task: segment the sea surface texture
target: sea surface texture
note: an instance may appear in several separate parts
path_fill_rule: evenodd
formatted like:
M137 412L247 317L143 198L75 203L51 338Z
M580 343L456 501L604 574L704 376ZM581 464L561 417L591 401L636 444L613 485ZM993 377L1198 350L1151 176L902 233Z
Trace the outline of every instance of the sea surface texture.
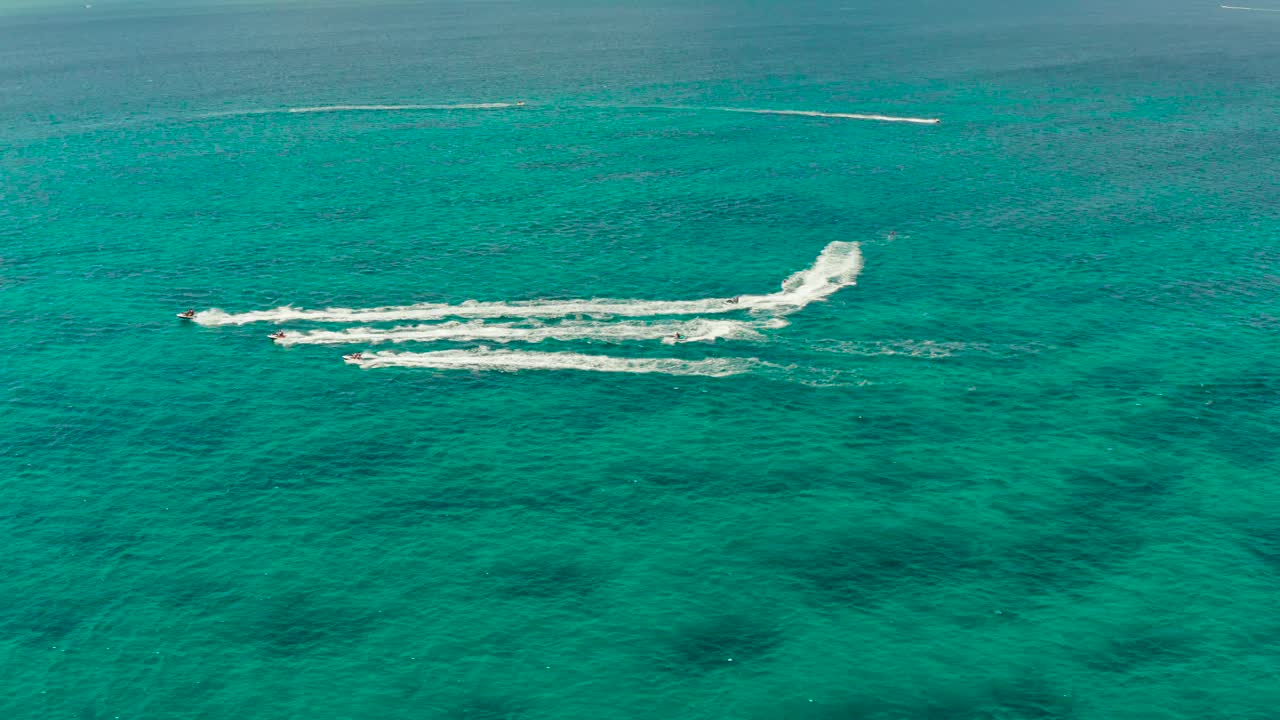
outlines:
M81 1L0 7L0 717L13 720L1093 720L1272 719L1280 712L1280 507L1280 14L1187 0L1121 2L597 0L264 3Z

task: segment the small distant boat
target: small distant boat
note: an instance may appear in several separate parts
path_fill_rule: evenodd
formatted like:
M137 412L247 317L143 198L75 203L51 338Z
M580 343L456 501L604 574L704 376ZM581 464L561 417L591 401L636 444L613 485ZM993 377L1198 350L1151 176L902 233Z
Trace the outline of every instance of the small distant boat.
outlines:
M282 330L271 333L268 336L270 339L275 340L283 339L285 336L285 332Z
M190 308L185 311L176 315L177 318L187 320L193 320L196 314L195 310Z
M359 361L359 360L363 359L363 354L360 352L349 354L343 356L343 360L349 362Z

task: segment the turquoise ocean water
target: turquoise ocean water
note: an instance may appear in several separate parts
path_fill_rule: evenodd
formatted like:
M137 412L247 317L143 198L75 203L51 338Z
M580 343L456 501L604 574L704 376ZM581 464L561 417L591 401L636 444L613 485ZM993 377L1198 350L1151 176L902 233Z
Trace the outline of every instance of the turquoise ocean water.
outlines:
M938 1L222 3L101 2L7 6L0 13L0 648L0 718L771 719L1275 718L1280 701L1280 395L1274 351L1280 323L1280 13L1224 10L1207 1L950 4ZM356 323L277 311L278 325L239 314L280 309L411 307ZM726 111L717 107L942 118L938 125ZM825 290L770 305L784 278L813 266ZM419 109L287 112L338 105L416 105ZM196 324L173 317L186 306L204 311ZM375 345L388 330L419 339ZM343 363L356 350L383 362ZM551 301L582 302L556 317Z

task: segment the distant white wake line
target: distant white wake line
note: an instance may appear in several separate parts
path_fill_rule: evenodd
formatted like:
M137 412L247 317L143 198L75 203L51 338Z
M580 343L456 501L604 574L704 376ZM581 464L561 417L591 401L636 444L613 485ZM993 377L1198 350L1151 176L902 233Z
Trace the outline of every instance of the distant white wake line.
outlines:
M516 106L511 103L464 103L466 104L438 105L339 105L287 108L284 112L295 113L368 112L420 111L433 110L485 110L510 108Z
M200 116L205 118L284 114L334 113L351 112L397 112L430 111L481 110L495 110L516 107L514 103L492 103L428 104L386 105L333 105L222 111L207 113Z
M1221 5L1221 9L1250 11L1271 12L1280 12L1280 8L1258 8L1238 6L1233 6Z
M468 302L457 305L429 304L378 307L364 309L336 308L310 310L288 307L234 314L215 309L196 313L195 322L207 326L237 325L256 322L280 323L298 321L349 323L418 320L508 318L556 318L583 315L593 317L637 317L718 314L744 310L781 315L801 309L855 283L864 263L857 242L834 242L827 245L810 267L787 278L778 292L765 295L742 295L734 303L728 298L677 301L615 300L610 299L512 302Z
M631 106L632 108L677 111L709 111L754 114L815 117L870 121L936 125L941 123L941 119L935 118L896 116L878 114L846 113L800 110L722 107L676 106L651 105L653 106Z
M343 104L214 112L205 114L201 117L217 117L280 114L379 112L445 111L468 110L495 110L519 107L518 103L493 102L485 103L429 104ZM873 114L828 112L800 110L716 107L651 106L655 109L670 110L713 111L754 114L813 117L870 121L936 125L941 123L941 119ZM1221 6L1228 9L1252 10L1256 8Z
M513 371L528 370L574 370L604 372L719 377L743 374L763 364L759 360L714 358L701 360L684 360L673 358L626 358L568 353L551 353L504 350L487 351L450 350L424 353L370 353L357 360L346 360L365 369L392 367Z
M893 116L873 114L838 113L813 111L792 110L749 109L741 108L718 107L709 109L727 112L755 114L802 116L815 117L859 120L921 124L940 124L941 120L937 118L924 118Z
M513 323L486 324L482 321L441 323L432 325L405 326L385 329L363 327L337 331L317 331L287 334L274 341L281 345L322 345L360 343L384 343L453 341L460 342L485 341L502 343L513 342L540 342L544 340L598 340L612 342L659 339L668 344L674 343L677 332L683 337L678 342L707 342L719 339L740 340L763 340L760 330L784 328L788 323L781 319L754 322L696 319L687 321L646 322L628 321L609 323L571 320L548 326L518 326Z

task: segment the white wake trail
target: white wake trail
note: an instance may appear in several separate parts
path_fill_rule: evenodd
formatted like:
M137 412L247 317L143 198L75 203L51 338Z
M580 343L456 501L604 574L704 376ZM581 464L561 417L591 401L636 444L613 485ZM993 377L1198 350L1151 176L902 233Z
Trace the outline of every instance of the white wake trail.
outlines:
M715 358L700 360L684 360L673 358L626 358L568 353L549 353L505 350L488 351L450 350L424 353L369 353L358 359L347 359L346 362L368 369L390 367L484 370L513 372L524 370L568 370L644 374L656 373L669 375L722 377L746 373L764 364L757 360Z
M855 283L864 263L858 244L854 242L833 242L826 247L810 267L794 274L785 280L780 291L770 294L682 301L618 300L613 299L506 302L468 302L457 305L425 304L358 309L338 308L311 310L287 307L233 314L213 308L196 314L194 321L207 326L236 325L258 322L282 323L296 321L348 323L420 320L515 318L557 318L578 315L593 317L647 317L667 315L696 315L719 314L742 310L783 315L803 308Z
M754 109L742 108L717 107L709 109L727 112L754 114L800 116L871 121L935 125L942 123L940 118L927 118L894 116L874 114L841 113L797 110Z
M513 103L498 102L490 103L436 104L432 105L421 104L397 105L336 105L286 108L283 112L296 114L301 113L369 112L429 111L470 110L484 110L503 109L515 107Z
M305 345L327 345L357 343L390 343L451 341L460 342L482 341L503 343L514 342L536 343L545 340L597 340L611 342L646 340L661 340L668 345L676 342L675 334L682 336L677 342L710 342L720 339L735 340L762 340L763 336L760 331L785 327L789 323L781 318L754 322L698 319L694 320L645 323L633 321L610 323L583 321L565 321L554 325L538 326L521 326L514 323L487 324L482 321L451 322L429 325L404 326L385 329L362 327L336 331L315 331L303 333L287 333L274 341L282 346Z
M717 378L749 374L763 378L815 387L846 388L867 385L867 381L857 376L826 369L773 364L754 358L711 358L699 360L686 360L675 358L630 358L572 353L494 350L482 347L474 350L454 350L419 353L365 353L358 357L344 356L344 362L366 369L394 367L445 370L469 370L475 372L570 371L712 377Z
M424 104L379 105L375 104L358 104L265 108L238 110L218 111L200 114L199 118L214 118L285 114L304 114L358 112L393 112L487 110L497 110L518 107L515 103L496 102L490 103Z

